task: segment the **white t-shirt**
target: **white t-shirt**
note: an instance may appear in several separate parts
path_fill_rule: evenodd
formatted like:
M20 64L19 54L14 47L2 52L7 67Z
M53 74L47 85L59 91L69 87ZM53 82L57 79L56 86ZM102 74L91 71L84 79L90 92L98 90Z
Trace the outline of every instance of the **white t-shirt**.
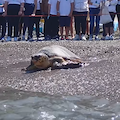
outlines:
M48 3L49 4L51 5L50 14L53 15L57 15L57 11L56 7L57 3L57 0L49 0Z
M105 4L108 8L109 13L110 12L112 12L116 13L116 6L118 2L117 0L113 0L110 2L106 0L105 3Z
M24 3L24 0L4 0L8 2L8 4L19 4Z
M72 2L73 4L74 0L58 0L60 3L60 11L59 9L60 13L60 16L68 16L70 12L71 8L71 4Z
M26 4L27 3L34 4L34 0L24 0Z
M3 5L4 4L4 0L0 0L0 5ZM3 7L0 7L0 13L3 13Z
M89 5L89 8L98 8L100 5L101 1L104 1L102 0L90 0L92 3L92 5Z
M84 12L88 11L88 0L74 0L74 11L80 12Z
M37 10L40 10L40 3L42 3L42 0L37 0Z

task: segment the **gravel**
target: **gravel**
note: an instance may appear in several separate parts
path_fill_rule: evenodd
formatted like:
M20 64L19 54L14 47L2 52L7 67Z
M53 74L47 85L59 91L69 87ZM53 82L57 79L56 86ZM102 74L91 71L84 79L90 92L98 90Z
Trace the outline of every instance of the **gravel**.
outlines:
M8 42L0 43L0 87L8 87L20 90L36 92L42 92L47 93L53 95L79 95L81 94L103 97L107 99L116 101L120 101L120 46L120 40L115 40L111 41L51 41L29 42L24 41L16 42ZM72 69L51 70L49 69L44 71L40 71L32 73L26 73L20 70L25 67L27 67L30 63L30 59L31 55L39 51L39 49L45 46L51 45L53 44L61 45L73 52L81 58L81 60L89 64L88 66Z

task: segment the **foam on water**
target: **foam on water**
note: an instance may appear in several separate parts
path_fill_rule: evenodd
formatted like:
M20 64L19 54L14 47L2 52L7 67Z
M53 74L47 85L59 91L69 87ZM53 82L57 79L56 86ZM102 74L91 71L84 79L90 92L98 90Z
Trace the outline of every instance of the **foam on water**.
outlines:
M120 104L119 102L115 103L113 103L105 99L101 99L96 97L79 95L80 96L53 96L41 93L38 93L26 92L10 89L4 89L0 94L0 120L120 120Z

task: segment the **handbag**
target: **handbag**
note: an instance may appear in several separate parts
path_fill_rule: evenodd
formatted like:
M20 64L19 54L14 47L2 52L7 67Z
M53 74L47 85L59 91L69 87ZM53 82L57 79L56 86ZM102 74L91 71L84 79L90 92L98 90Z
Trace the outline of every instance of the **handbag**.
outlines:
M100 22L101 24L105 24L113 21L108 10L108 7L104 5L103 7L102 5L102 12L101 10L102 14L101 12L102 15L100 17Z

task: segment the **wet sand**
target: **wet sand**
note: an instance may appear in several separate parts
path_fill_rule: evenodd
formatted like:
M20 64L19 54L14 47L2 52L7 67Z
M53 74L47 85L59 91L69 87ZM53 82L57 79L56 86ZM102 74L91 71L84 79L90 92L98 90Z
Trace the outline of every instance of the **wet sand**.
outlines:
M110 100L120 101L120 46L120 40L115 40L111 41L53 41L31 42L27 42L23 41L19 42L10 42L0 43L0 87L9 87L20 90L36 92L42 92L54 95L77 95L82 94L89 95L98 96L101 98L107 98ZM44 71L40 71L32 73L26 73L20 70L25 67L27 67L30 63L30 56L35 53L42 47L49 45L53 45L52 44L62 45L70 50L80 57L85 62L89 63L89 66L72 69L51 70L49 69Z

